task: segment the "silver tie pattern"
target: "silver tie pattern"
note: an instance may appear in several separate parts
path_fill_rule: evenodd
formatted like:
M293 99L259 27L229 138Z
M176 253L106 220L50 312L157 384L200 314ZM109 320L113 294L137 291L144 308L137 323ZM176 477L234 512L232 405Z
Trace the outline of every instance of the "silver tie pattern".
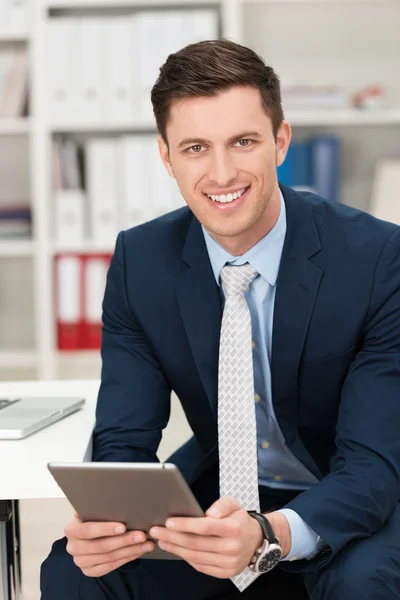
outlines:
M257 442L254 397L254 383L252 349L251 320L250 313L244 294L252 281L259 273L247 263L241 266L226 266L221 269L221 280L226 300L222 319L219 354L218 395L218 430L220 470L219 474L220 496L234 496L246 510L260 511L258 485ZM241 573L230 579L240 591L246 589L259 575L247 568Z

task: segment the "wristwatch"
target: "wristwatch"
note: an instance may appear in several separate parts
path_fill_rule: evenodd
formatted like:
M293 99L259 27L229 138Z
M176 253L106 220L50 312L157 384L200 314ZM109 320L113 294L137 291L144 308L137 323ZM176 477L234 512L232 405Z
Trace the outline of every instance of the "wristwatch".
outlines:
M282 556L282 549L279 541L275 534L270 522L268 520L264 515L255 511L248 511L248 514L259 522L264 535L264 539L261 547L257 549L248 566L253 571L259 573L264 573L270 571L279 563Z

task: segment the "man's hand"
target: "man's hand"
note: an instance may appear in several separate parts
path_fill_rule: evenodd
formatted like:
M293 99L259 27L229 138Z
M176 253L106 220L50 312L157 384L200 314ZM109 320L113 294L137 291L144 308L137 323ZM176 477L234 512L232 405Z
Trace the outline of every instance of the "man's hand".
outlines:
M248 565L257 548L261 546L263 538L263 534L259 523L251 517L234 497L223 497L215 502L206 512L206 516L197 518L177 517L168 519L165 527L153 527L150 531L150 535L158 540L160 548L181 557L198 571L219 578L229 578L242 572ZM278 515L283 519L287 522L283 515Z
M100 577L112 571L154 549L154 543L146 540L146 534L141 531L127 531L122 523L102 522L89 522L83 523L76 514L73 519L67 524L64 531L68 541L66 549L68 553L72 555L75 563L87 577Z

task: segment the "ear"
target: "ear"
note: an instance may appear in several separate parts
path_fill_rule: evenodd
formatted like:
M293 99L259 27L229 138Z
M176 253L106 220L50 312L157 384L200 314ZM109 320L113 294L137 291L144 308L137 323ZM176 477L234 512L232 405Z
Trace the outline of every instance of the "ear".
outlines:
M277 135L276 150L276 156L277 166L280 166L284 162L288 149L291 139L291 127L287 121L283 121L280 127Z
M159 135L157 139L160 155L165 166L168 172L171 177L175 178L175 177L170 161L169 154L169 150L167 145L161 135Z

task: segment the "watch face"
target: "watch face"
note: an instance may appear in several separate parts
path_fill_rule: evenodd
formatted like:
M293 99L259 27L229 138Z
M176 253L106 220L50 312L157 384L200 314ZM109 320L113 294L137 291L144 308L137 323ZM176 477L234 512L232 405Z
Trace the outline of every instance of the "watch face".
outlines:
M258 560L258 572L268 572L277 565L280 561L282 555L282 551L279 547L273 548L270 547L268 552Z

